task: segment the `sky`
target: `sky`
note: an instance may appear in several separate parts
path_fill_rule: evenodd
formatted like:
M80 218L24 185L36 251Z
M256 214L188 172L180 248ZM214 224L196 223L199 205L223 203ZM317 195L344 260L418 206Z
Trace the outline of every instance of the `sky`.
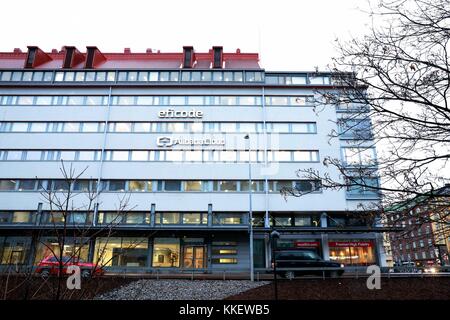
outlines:
M86 46L94 45L104 52L122 52L125 47L130 48L132 52L145 52L147 47L164 52L181 52L183 45L193 45L196 51L206 51L216 45L222 45L225 52L234 52L238 47L243 52L260 52L261 66L270 71L311 71L317 66L321 70L325 70L335 54L334 43L335 38L343 39L359 35L367 28L368 16L362 9L367 9L367 2L363 0L278 0L274 1L260 0L229 0L225 1L203 0L166 0L162 1L142 0L112 0L106 1L84 0L71 1L51 0L15 0L2 3L2 17L0 21L1 39L0 52L11 51L17 47L25 51L28 45L36 45L47 51L67 45L74 45L84 52Z

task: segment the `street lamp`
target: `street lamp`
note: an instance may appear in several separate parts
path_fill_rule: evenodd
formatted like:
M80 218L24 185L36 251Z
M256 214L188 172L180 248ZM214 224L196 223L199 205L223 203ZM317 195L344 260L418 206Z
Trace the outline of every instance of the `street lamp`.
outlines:
M250 280L254 282L254 268L253 245L253 227L252 200L252 188L251 165L251 153L250 138L249 134L246 134L244 138L244 139L248 141L248 163L249 185L249 218L248 216L249 222L249 239L250 271Z
M276 262L275 251L277 243L276 242L279 237L280 237L280 233L278 231L274 230L273 230L270 235L271 243L271 248L272 258L273 268L274 286L274 290L275 300L278 300L278 292L277 281Z

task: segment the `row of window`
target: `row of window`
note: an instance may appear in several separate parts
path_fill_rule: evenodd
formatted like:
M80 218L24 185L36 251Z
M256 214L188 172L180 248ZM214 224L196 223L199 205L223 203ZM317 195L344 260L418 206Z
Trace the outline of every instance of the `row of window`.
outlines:
M245 133L262 132L264 123L260 122L163 122L108 122L108 132L125 133L129 133L134 132L138 133L159 132L189 132L200 133L223 132L241 132ZM104 132L105 122L0 122L0 132L85 132L89 133L96 132ZM315 122L266 122L267 132L274 133L317 133L317 126Z
M425 243L424 240L419 240L419 244L420 248L424 248L425 247ZM431 247L433 246L433 240L429 238L428 241L428 246ZM415 241L413 241L412 244L412 248L416 249L417 247L417 245ZM407 250L411 249L410 248L410 244L408 243L406 243L405 248ZM399 249L402 250L403 250L403 245L401 242L399 245Z
M305 74L287 75L265 75L264 72L256 71L216 71L6 71L0 72L0 81L27 82L52 82L56 83L63 82L108 82L112 83L123 82L221 82L232 82L245 83L264 82L271 85L330 85L330 77L316 74L312 75Z
M103 156L103 161L174 161L197 162L245 162L249 160L249 151L223 150L131 150L106 150ZM93 150L89 151L39 150L0 150L0 161L57 161L61 160L70 161L99 161L101 156L101 151ZM317 150L305 151L268 151L268 162L315 162L319 161L319 154ZM346 147L342 148L344 163L349 166L368 165L373 165L376 161L375 148L360 148ZM264 162L264 151L250 151L250 160L254 162Z
M100 188L101 191L120 192L162 192L169 191L192 192L249 192L249 180L102 180ZM56 179L51 180L23 179L0 179L0 191L39 191L43 190L66 191L70 188L73 192L81 192L96 191L97 187L97 180L77 180L70 185L66 180ZM285 188L294 188L300 192L307 192L320 191L320 182L315 180L270 180L268 183L268 192L278 192ZM252 180L251 188L253 192L265 192L265 182L262 180Z
M185 242L183 238L163 238L159 237L151 239L144 237L101 237L93 238L94 242L90 242L88 237L66 237L62 249L57 237L40 237L36 242L36 249L32 251L33 243L31 237L0 237L0 265L21 265L28 264L31 258L35 266L45 258L56 263L60 254L63 258L63 263L75 259L81 262L89 260L89 253L91 248L93 253L92 261L102 267L142 267L151 266L157 268L161 267L206 268L207 251L203 238L198 238L199 243L195 248L195 256L192 244ZM237 264L238 243L229 241L213 241L211 265L224 264Z
M306 84L313 85L330 85L330 76L312 75L308 75L310 76L304 75L303 76L297 75L266 75L265 82L266 84L277 85L308 85Z
M422 251L420 254L417 252L414 253L414 258L415 260L426 259L432 259L436 258L436 254L435 254L434 250L430 250L428 254L426 251ZM401 261L412 261L412 255L409 253L404 255L403 254L401 255L400 256Z
M58 211L50 212L44 212L38 219L35 212L27 211L0 211L0 223L6 224L11 223L35 224L39 218L39 224L62 224L65 222L68 224L92 224L93 218L93 213L80 211L63 213ZM153 220L155 225L208 225L208 212L155 212ZM285 227L322 227L320 215L315 214L293 213L288 214L284 213L270 214L269 221L270 226ZM150 212L119 212L99 211L96 223L99 224L120 225L127 224L150 224L151 216ZM248 212L229 213L221 212L212 212L212 225L235 225L248 224ZM264 213L255 212L253 215L252 225L256 227L264 227ZM368 226L367 222L363 219L353 217L349 219L353 222L342 226ZM335 216L336 217L327 217L329 227L341 226L336 224L338 220L347 218Z
M159 106L163 105L172 106L230 106L234 105L249 106L262 106L262 96L219 96L215 95L207 96L143 96L130 95L124 96L112 95L110 105L137 106ZM99 95L93 96L72 95L68 96L52 96L44 95L36 96L28 95L24 96L0 96L0 105L23 105L27 106L31 105L44 106L54 105L59 106L65 105L74 106L88 105L89 106L103 106L108 105L108 96L103 96ZM269 106L301 106L312 105L314 102L314 96L265 96L265 104Z
M103 155L103 161L152 161L195 162L248 162L250 154L250 160L254 162L264 162L264 151L258 151L215 150L138 150L131 151L127 150L106 150ZM101 156L101 151L74 151L50 150L46 151L42 150L0 150L0 161L58 161L62 160L67 161L99 161ZM319 162L319 155L318 151L308 151L268 151L268 162Z

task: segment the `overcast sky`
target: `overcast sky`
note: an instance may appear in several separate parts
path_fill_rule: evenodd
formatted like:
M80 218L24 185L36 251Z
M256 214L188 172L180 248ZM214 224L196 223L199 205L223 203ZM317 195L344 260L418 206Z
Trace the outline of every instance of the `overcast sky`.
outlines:
M0 26L2 33L0 45L0 51L11 51L16 47L26 50L26 45L37 45L46 51L66 45L75 45L84 52L86 45L95 45L105 52L120 52L125 47L130 47L133 52L144 52L146 47L167 52L180 52L183 45L193 45L197 51L206 51L214 45L222 45L227 52L240 48L242 52L260 52L262 66L267 70L313 70L316 65L323 71L334 55L333 42L337 37L344 38L361 33L368 21L367 15L360 10L368 7L365 0L278 0L274 1L258 0L228 0L224 1L204 0L165 0L161 1L117 0L104 1L84 0L72 1L50 0L15 0L2 3Z

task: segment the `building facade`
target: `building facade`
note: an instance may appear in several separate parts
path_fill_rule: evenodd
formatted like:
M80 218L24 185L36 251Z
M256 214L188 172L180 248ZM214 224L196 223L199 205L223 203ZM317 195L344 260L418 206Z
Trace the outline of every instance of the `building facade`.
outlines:
M399 210L396 214L395 210L389 214L391 226L392 224L403 228L401 232L390 233L390 240L394 262L399 266L407 264L413 264L417 267L438 266L447 266L450 264L449 255L449 238L450 240L448 197L450 194L450 185L446 185L434 191L434 196L427 199L423 196L412 202L408 209Z
M15 48L14 52L0 53L0 256L2 265L33 265L49 254L58 251L58 231L67 230L63 248L65 255L77 253L82 259L101 262L110 269L153 270L248 271L250 262L249 229L253 230L254 265L256 270L270 267L270 233L274 228L281 233L277 249L316 250L323 258L338 261L352 267L374 264L386 265L382 228L361 221L359 204L379 201L379 195L371 190L352 188L345 190L322 190L320 181L306 180L296 174L299 169L326 170L321 161L326 157L341 159L350 166L355 163L375 163L375 152L367 135L367 145L354 143L351 131L333 140L329 140L329 132L342 130L337 121L360 108L352 105L331 106L316 112L317 90L340 90L343 86L333 74L317 72L270 72L260 68L258 54L235 52L225 54L220 46L203 53L186 46L178 53L144 52L102 53L97 47L88 47L85 53L72 46L46 53L37 47L28 47L27 53ZM279 192L284 188L293 188L305 195L285 199ZM65 178L60 170L62 166L80 176L74 180ZM339 179L339 173L328 167L332 177ZM64 198L70 191L68 206L62 206ZM370 125L364 129L370 133Z

